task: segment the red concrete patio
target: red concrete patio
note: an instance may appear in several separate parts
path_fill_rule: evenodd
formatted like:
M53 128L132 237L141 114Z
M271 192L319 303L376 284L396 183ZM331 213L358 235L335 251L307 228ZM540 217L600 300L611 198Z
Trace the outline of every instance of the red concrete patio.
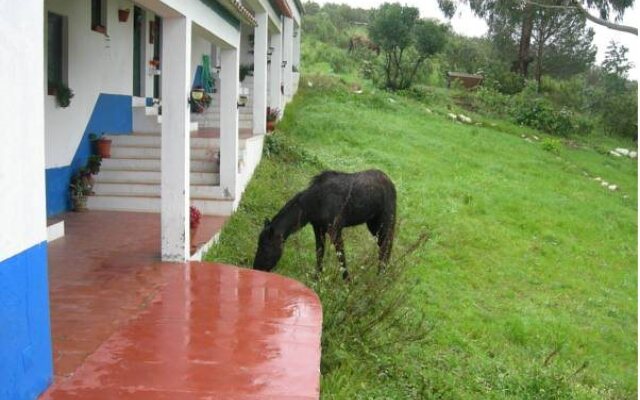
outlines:
M50 291L55 383L41 398L49 399L314 399L319 397L319 372L322 311L317 296L301 284L280 276L218 264L194 262L181 264L159 262L160 219L158 214L91 211L65 214L66 236L49 244ZM199 235L212 236L225 221L205 218Z

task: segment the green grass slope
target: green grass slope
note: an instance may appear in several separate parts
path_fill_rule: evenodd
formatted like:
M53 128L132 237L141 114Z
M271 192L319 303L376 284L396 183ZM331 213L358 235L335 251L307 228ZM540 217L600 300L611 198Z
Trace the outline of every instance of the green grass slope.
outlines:
M637 162L626 158L614 158L586 146L562 146L558 152L545 151L542 144L488 126L463 125L436 113L428 113L420 103L367 88L361 95L319 78L311 87L305 82L279 126L276 140L268 140L263 160L247 190L240 207L222 233L220 243L208 254L209 259L251 266L262 219L273 216L290 196L305 188L310 178L324 167L351 172L373 167L384 170L395 182L398 193L398 226L395 255L400 253L425 232L430 240L414 252L406 266L410 279L408 306L425 315L431 328L426 340L412 342L391 352L360 343L360 347L331 343L332 337L323 337L323 357L331 357L333 369L323 368L322 394L324 398L402 399L409 398L550 398L628 399L637 397ZM300 279L313 286L314 242L309 226L289 240L277 271ZM376 250L364 229L354 228L344 232L348 262L357 275L360 255ZM619 186L616 192L602 187L596 176ZM328 251L329 263L336 258ZM339 305L328 307L334 313Z

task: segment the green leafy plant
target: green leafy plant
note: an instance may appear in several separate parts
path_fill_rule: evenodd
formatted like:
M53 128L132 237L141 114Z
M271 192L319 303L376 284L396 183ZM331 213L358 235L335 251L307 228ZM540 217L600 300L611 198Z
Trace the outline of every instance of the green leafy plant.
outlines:
M549 138L544 138L541 142L542 149L549 152L557 154L560 152L562 145L561 141L559 139Z
M87 197L93 193L93 179L90 170L86 167L81 167L72 178L70 184L70 194L74 211L82 211L86 210Z
M208 108L212 101L212 97L199 86L193 89L188 101L190 105L191 113L204 113Z
M69 106L73 97L74 97L74 93L65 83L61 82L49 82L49 86L55 96L57 104L60 108L65 108Z
M241 64L239 68L239 78L240 82L243 82L246 77L247 76L251 76L253 73L254 68L253 64L249 65L250 64Z
M91 155L88 160L86 169L87 168L91 174L95 175L99 172L101 165L102 159L103 158L98 155Z

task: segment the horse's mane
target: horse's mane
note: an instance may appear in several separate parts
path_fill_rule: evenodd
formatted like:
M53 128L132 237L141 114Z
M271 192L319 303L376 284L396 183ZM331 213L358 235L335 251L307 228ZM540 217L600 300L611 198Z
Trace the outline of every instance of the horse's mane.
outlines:
M304 192L300 192L295 195L283 206L273 218L274 219L271 220L276 221L284 214L294 205L296 204L303 193Z
M342 174L341 172L330 170L321 173L315 176L311 179L310 186L318 185L323 183L327 180Z

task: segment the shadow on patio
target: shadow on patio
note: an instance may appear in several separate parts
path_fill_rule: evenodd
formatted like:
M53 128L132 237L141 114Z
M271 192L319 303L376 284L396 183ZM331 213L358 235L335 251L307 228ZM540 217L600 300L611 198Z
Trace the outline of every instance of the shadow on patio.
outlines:
M319 397L319 372L322 311L317 295L298 282L276 275L212 263L193 262L181 264L162 263L159 259L160 218L158 214L92 211L64 215L67 236L49 244L49 268L55 383L41 398L46 399L294 399L314 399ZM208 229L218 230L223 221L207 220Z

